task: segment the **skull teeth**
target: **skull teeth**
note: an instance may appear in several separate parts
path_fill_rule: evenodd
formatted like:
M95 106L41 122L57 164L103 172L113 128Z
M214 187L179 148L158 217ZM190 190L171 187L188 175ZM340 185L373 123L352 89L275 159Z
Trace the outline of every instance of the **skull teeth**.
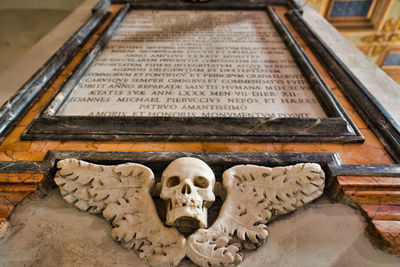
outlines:
M192 199L193 200L187 199L178 199L170 202L172 205L171 209L174 209L180 207L188 207L200 209L202 205L201 203L196 203L196 201Z

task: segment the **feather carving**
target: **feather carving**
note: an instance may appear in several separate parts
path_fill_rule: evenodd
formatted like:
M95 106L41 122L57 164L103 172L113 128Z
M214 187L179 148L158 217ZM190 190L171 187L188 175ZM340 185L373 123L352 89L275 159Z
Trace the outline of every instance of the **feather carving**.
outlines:
M154 184L154 175L150 169L140 164L129 163L116 166L101 166L74 159L67 159L58 162L57 166L59 170L54 179L60 190L65 200L81 210L96 214L101 214L106 219L111 222L113 227L112 238L119 242L125 247L138 251L140 257L151 265L158 266L166 266L177 265L185 255L184 247L186 238L174 228L166 228L159 218L153 201L150 194L150 190Z
M236 265L242 261L244 249L255 248L263 244L268 235L266 224L272 219L280 215L293 211L319 197L323 192L325 175L318 164L307 163L284 167L269 168L253 165L239 165L226 170L223 175L223 185L227 191L227 197L222 207L218 218L208 230L199 230L188 238L187 245L187 256L200 266L215 266L222 265L227 266Z
M141 259L154 266L176 266L186 256L199 266L235 266L243 260L244 250L256 248L264 243L268 236L266 224L276 217L291 212L319 197L323 193L325 176L319 164L308 163L291 166L270 168L253 165L239 165L226 170L223 175L223 185L227 193L218 218L210 228L198 230L186 238L176 229L166 227L159 218L150 191L154 185L154 176L152 171L143 165L131 163L114 166L101 166L74 159L68 159L57 162L58 169L54 180L59 187L64 199L80 210L101 215L112 224L112 238L121 243L124 247L137 251Z

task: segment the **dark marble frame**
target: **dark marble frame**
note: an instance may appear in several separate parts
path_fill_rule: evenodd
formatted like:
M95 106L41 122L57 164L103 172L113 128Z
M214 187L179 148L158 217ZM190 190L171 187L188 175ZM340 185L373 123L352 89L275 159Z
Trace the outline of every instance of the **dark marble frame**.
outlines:
M47 194L49 190L54 184L54 177L57 170L57 162L64 159L73 158L97 164L110 165L114 165L126 163L135 163L142 164L150 168L154 172L156 182L160 182L162 173L165 169L173 160L183 157L192 157L201 159L208 164L213 171L218 182L222 182L222 175L225 170L237 165L250 164L268 167L273 167L293 165L300 163L316 163L320 165L325 173L325 183L324 194L332 198L336 198L335 189L337 185L336 181L338 176L369 176L392 177L399 177L400 173L400 164L384 165L343 164L337 153L263 153L259 152L247 153L217 152L118 152L112 151L108 152L90 151L48 151L42 161L0 161L0 169L2 173L27 173L44 174L44 179L37 185L37 193L42 196ZM222 201L219 199L210 211L214 219L218 216ZM348 205L359 208L356 203L349 200L345 200ZM163 202L159 202L156 197L155 202L160 204Z
M400 125L369 91L362 83L329 47L311 28L302 18L302 14L297 10L292 10L287 12L286 16L292 23L298 33L313 37L305 39L306 44L311 48L337 84L346 98L355 109L360 116L383 144L385 148L397 163L400 162Z
M192 3L179 0L172 1L154 0L133 0L131 1L113 1L117 2L131 2L134 9L144 9L215 10L265 10L296 60L298 65L324 110L329 118L313 118L307 119L285 118L272 119L264 118L196 118L138 117L97 117L75 116L57 116L58 111L86 71L98 56L122 21L129 10L129 3L122 8L103 34L84 57L72 74L39 117L28 127L21 137L25 140L65 140L160 141L238 141L273 142L337 142L341 143L356 142L362 142L364 138L335 97L305 54L298 43L273 9L267 6L271 4L284 5L291 9L299 8L293 1L229 1L215 0L205 3Z
M58 50L37 72L33 74L31 78L25 82L21 88L0 108L0 143L13 130L16 125L36 102L36 101L45 91L61 72L72 59L82 46L99 27L110 14L107 9L108 5L108 0L101 0L97 5L92 8L92 16L74 33L72 37L65 42Z
M209 164L215 174L217 181L221 180L223 171L233 166L243 164L252 164L269 167L285 166L300 163L316 163L320 164L326 175L326 185L325 190L330 190L336 180L336 176L369 176L392 177L398 177L400 173L400 164L382 165L360 164L343 164L337 153L268 153L256 152L246 153L224 152L146 152L84 151L57 151L49 150L42 161L0 161L0 169L2 173L41 173L45 175L47 182L52 182L57 168L57 162L64 159L73 158L97 164L112 165L120 164L129 162L142 164L151 168L155 175L156 181L160 180L162 172L172 160L182 157L194 157L202 160Z

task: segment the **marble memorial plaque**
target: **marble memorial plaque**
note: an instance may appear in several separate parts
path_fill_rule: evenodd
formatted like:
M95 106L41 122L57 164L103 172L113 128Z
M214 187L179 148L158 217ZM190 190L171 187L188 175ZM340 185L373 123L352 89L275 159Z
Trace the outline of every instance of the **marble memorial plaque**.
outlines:
M104 50L82 78L57 115L66 116L182 117L289 118L323 118L327 117L287 48L265 12L259 11L139 11L132 10L126 17Z

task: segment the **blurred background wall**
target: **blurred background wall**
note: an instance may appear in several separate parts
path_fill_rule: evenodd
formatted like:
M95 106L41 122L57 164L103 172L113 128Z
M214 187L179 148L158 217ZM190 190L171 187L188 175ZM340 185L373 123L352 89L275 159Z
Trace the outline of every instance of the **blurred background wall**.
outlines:
M400 83L400 0L308 0L306 1L333 25L350 41L356 46L373 62L388 74L391 78Z
M0 0L0 72L21 56L53 28L72 12L75 8L81 4L85 0Z

